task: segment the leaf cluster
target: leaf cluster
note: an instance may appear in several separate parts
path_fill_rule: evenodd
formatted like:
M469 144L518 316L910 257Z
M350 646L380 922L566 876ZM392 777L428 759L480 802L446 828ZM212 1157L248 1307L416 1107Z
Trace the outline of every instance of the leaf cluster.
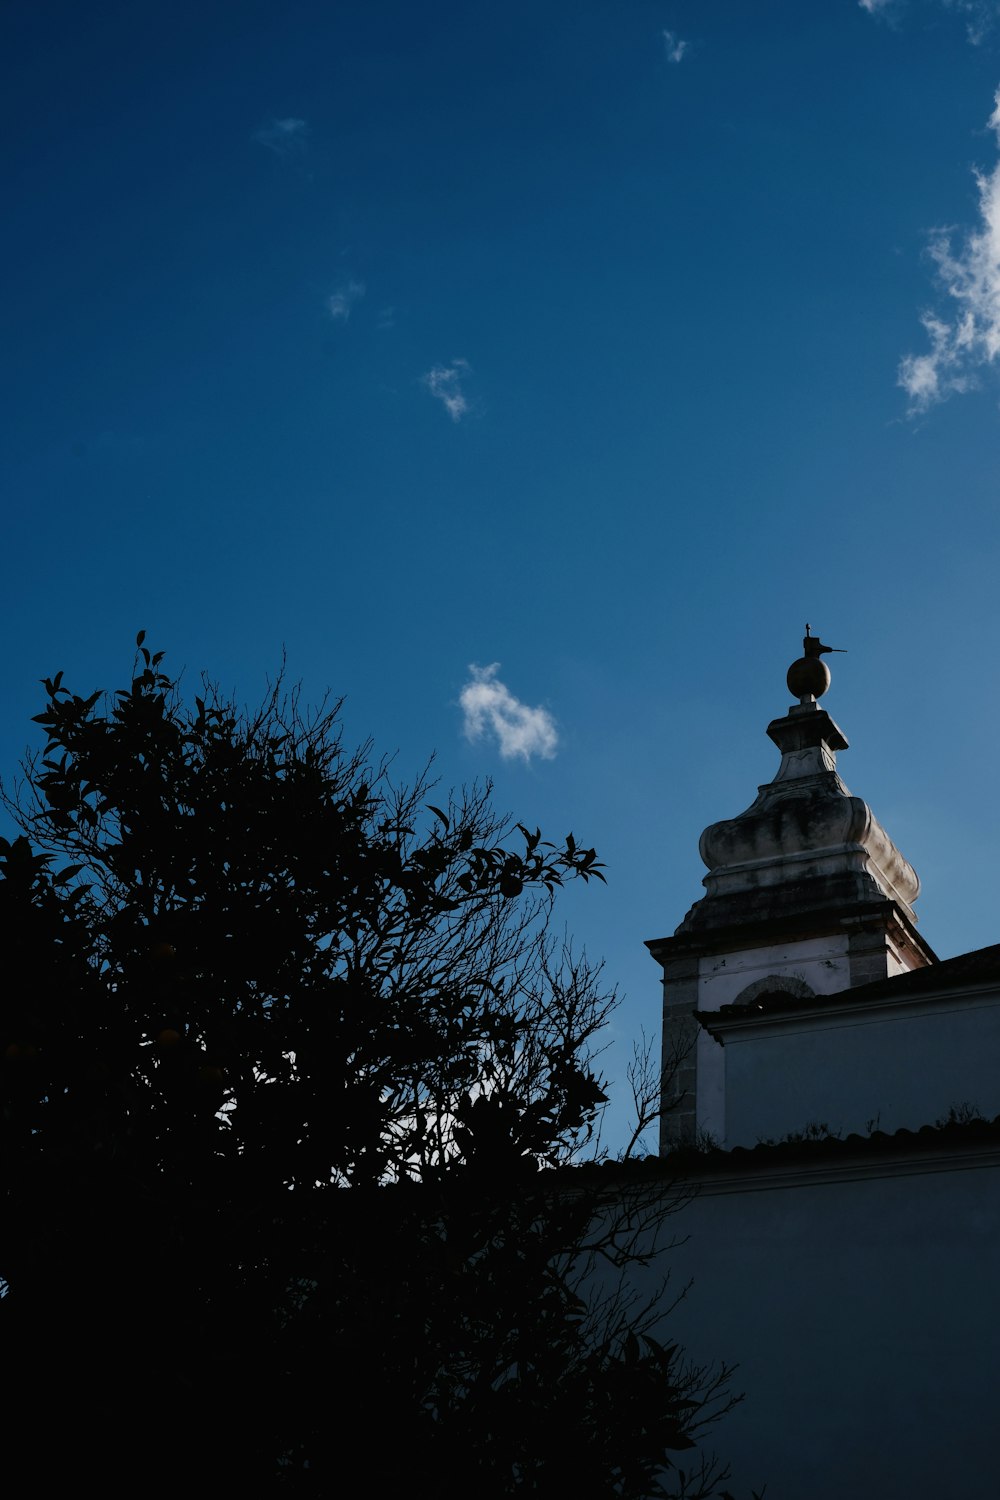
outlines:
M559 1465L579 1468L581 1494L664 1495L656 1477L712 1407L704 1379L678 1383L675 1356L621 1318L589 1312L576 1273L596 1204L551 1173L592 1141L606 1096L593 1045L615 1002L596 967L551 936L552 903L566 880L604 879L595 851L496 816L486 787L430 802L430 776L400 787L369 747L344 749L337 702L308 711L280 677L257 708L243 711L207 681L189 705L140 634L131 682L116 693L72 694L59 674L44 681L44 746L4 801L21 834L0 844L0 914L7 978L0 1015L0 1090L5 1207L3 1322L26 1384L59 1390L83 1423L99 1420L85 1374L89 1350L101 1347L123 1453L139 1442L145 1411L176 1412L184 1435L159 1460L182 1473L195 1447L229 1480L322 1494L336 1473L368 1491L356 1439L372 1402L393 1414L394 1448L377 1459L377 1488L394 1489L411 1473L439 1475L438 1494L551 1492Z

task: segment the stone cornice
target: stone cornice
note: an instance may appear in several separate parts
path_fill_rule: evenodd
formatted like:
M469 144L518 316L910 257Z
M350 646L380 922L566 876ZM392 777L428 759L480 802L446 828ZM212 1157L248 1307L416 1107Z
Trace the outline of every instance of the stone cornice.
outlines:
M695 1011L694 1015L704 1029L722 1044L765 1031L773 1034L795 1032L820 1026L826 1029L840 1025L870 1024L913 1014L932 1015L964 1009L990 1008L1000 1005L1000 987L995 981L949 987L912 995L881 994L866 996L863 989L847 990L802 1000L791 994L774 997L773 1004L763 1001L748 1005L726 1006L717 1011Z
M719 1170L701 1174L694 1168L683 1178L685 1185L693 1187L699 1196L794 1189L801 1187L832 1186L840 1183L974 1170L994 1170L1000 1168L1000 1146L999 1142L971 1144L952 1149L942 1148L910 1150L896 1154L860 1150L855 1156L846 1152L843 1158L790 1161L742 1168L729 1174Z
M800 941L837 932L849 932L861 925L870 925L872 930L894 928L903 946L912 950L919 965L935 964L937 956L917 930L906 912L893 901L885 899L871 902L862 907L844 903L762 920L754 925L751 944L747 926L737 923L709 930L678 931L674 934L645 942L652 956L661 964L704 954L746 951L749 946L762 947L785 941Z

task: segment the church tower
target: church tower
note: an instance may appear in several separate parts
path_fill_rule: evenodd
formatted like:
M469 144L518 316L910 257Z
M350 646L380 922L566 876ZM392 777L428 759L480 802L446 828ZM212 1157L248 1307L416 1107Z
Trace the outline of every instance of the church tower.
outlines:
M661 1128L661 1150L710 1136L721 1144L726 1142L725 1050L697 1019L724 1006L748 1006L782 992L801 1004L935 963L935 955L917 933L913 907L920 881L865 802L851 793L836 771L836 754L848 748L847 738L818 701L831 683L823 656L830 651L806 626L803 656L788 669L787 686L796 702L766 730L782 756L775 775L745 812L707 827L700 840L706 895L695 903L673 935L646 944L663 969L663 1075L666 1107Z

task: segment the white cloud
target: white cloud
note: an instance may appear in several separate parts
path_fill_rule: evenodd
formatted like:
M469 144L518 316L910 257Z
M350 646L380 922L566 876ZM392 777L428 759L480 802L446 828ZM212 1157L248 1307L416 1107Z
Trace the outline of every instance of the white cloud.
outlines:
M471 368L465 359L454 359L447 365L435 365L421 378L423 384L430 394L441 401L453 421L457 423L470 409L468 400L462 389L462 382L471 372Z
M253 140L280 155L285 155L305 151L310 131L307 122L303 119L289 117L271 120L254 132Z
M905 356L899 365L898 384L908 393L910 413L920 412L951 395L974 387L977 367L993 365L1000 355L1000 163L989 174L975 173L979 191L980 225L967 233L956 249L953 242L954 230L938 230L932 235L929 250L936 267L938 281L952 302L944 315L925 311L921 319L931 345L928 353ZM1000 139L1000 89L989 123Z
M353 307L365 294L365 284L356 280L351 280L328 297L326 304L329 315L335 321L346 322L349 318Z
M946 7L957 11L966 17L966 28L968 39L973 45L979 45L984 39L987 33L1000 17L1000 4L995 0L944 0Z
M965 18L968 41L974 45L979 45L1000 18L1000 0L940 0L944 8L955 12ZM859 7L874 16L882 16L891 21L896 21L907 0L858 0Z
M690 42L681 39L672 31L664 29L662 33L668 62L679 64L690 49Z
M994 109L987 123L987 128L992 129L997 136L998 140L998 144L1000 144L1000 88L998 88L994 100Z
M496 737L502 759L521 757L527 762L535 754L549 760L556 754L558 738L554 719L545 708L528 706L519 701L497 677L500 664L494 663L485 667L470 665L470 679L463 688L459 699L464 718L463 728L467 738L475 742L489 733Z

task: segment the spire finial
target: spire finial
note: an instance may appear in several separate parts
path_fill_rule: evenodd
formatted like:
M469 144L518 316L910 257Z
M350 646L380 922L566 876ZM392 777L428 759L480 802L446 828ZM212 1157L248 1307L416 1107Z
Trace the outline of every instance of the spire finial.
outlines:
M819 638L811 635L810 626L807 622L803 642L803 656L794 662L788 670L786 681L790 692L804 705L815 702L830 687L831 677L829 670L820 657L824 654L834 652L846 652L846 648L834 648L824 645Z

